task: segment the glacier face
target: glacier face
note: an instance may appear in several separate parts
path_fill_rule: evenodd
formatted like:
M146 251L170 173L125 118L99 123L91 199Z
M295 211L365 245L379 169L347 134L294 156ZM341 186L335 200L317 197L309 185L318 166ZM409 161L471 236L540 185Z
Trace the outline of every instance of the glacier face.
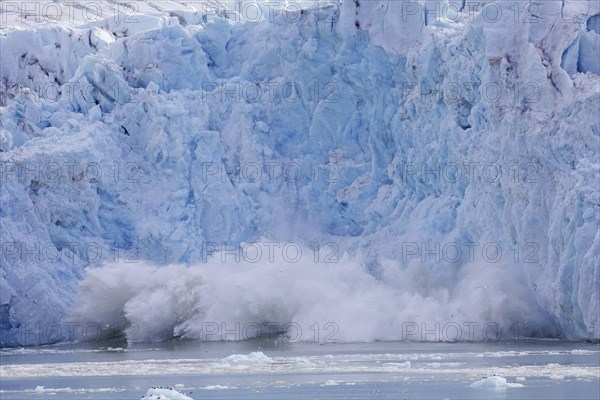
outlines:
M253 2L230 4L230 10L168 3L134 14L129 21L112 17L52 23L27 20L16 9L2 10L16 25L2 30L1 193L0 321L3 345L42 343L63 338L47 332L68 321L143 326L135 339L156 340L175 336L200 338L205 321L286 323L337 322L342 340L402 339L403 323L471 321L503 324L536 322L538 335L558 335L575 339L600 338L600 160L598 6L597 1L487 2L475 10L449 1L302 2L279 9ZM295 244L310 261L231 262L226 253L244 242L265 249L264 243ZM314 243L334 250L336 263L324 264L315 258Z

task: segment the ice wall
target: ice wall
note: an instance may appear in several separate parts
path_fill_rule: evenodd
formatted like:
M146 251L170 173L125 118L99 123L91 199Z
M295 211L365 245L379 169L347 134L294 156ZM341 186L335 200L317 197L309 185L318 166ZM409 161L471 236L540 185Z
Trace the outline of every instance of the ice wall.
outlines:
M398 339L386 325L390 318L418 318L403 309L402 295L416 295L411 311L431 302L445 314L424 313L437 321L487 296L467 293L490 288L488 297L515 296L514 302L494 302L462 317L507 323L533 317L544 329L537 334L557 334L570 338L599 338L600 236L599 145L598 6L594 1L490 2L475 10L452 2L344 1L274 9L263 5L260 19L248 8L190 7L168 3L132 15L136 20L102 18L55 23L21 18L19 10L3 10L14 26L3 29L0 38L2 85L0 147L2 151L0 302L1 341L6 345L39 343L58 339L45 329L63 322L77 308L78 318L112 324L102 316L103 297L111 293L115 319L126 318L133 304L144 305L138 293L120 289L129 279L116 280L103 292L91 294L96 277L138 267L143 282L145 263L196 265L224 246L270 240L282 243L333 243L337 253L349 252L348 275L359 282L375 278L373 313L387 301L386 318L369 320L368 335L347 335L353 340ZM285 295L272 296L250 315L257 319L272 320L272 306L286 301ZM247 279L240 275L240 281L259 286L258 293L270 292L277 281ZM349 297L352 285L340 289L340 297L363 307L369 296ZM335 318L357 324L351 306L338 308ZM283 324L298 316L291 305L276 314ZM239 302L221 310L231 322ZM481 251L490 248L504 250L499 259ZM362 277L349 265L358 262L368 278ZM323 298L327 289L316 285L315 298ZM302 294L296 292L292 304L302 303ZM166 336L177 333L169 321ZM447 298L461 299L452 309ZM76 287L87 274L83 291ZM150 279L144 290L155 288ZM240 295L240 304L252 300ZM144 308L131 315L144 316Z

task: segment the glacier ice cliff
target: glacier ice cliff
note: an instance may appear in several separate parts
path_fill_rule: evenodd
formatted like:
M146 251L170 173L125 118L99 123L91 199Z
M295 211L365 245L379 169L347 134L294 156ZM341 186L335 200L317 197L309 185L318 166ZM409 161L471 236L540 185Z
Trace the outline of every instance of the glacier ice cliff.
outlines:
M470 321L510 323L535 321L536 335L583 339L600 338L600 8L597 1L482 1L475 9L468 1L304 1L277 7L259 2L135 3L135 8L83 19L76 6L74 18L27 17L17 3L3 4L1 32L0 199L0 345L36 344L65 339L64 321L143 325L135 340L157 340L176 336L201 338L202 321L338 323L342 340L402 340L403 323ZM222 253L242 243L297 243L306 256L299 262L222 262ZM327 246L335 252L336 263L322 264Z

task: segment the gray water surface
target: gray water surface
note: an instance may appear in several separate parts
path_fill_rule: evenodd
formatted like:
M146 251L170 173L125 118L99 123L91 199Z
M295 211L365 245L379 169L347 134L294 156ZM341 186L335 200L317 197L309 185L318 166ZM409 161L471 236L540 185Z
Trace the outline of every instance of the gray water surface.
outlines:
M212 342L174 341L150 344L102 343L70 344L19 349L4 349L0 351L0 399L5 400L50 399L116 399L121 400L140 399L151 385L174 386L194 399L495 399L600 399L600 344L543 341L537 342L481 343L421 343L389 342L354 344L291 343L263 340L248 342ZM521 387L494 388L476 388L469 385L493 374Z

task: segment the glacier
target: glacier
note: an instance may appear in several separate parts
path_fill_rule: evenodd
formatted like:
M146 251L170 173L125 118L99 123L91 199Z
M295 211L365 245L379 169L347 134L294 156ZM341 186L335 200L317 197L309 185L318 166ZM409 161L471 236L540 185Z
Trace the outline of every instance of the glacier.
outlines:
M207 324L300 324L307 333L315 323L337 327L340 341L405 340L408 326L427 324L498 324L507 332L512 324L533 324L532 335L573 339L600 339L600 7L596 1L436 1L334 0L290 2L96 2L97 7L60 2L2 3L0 131L0 346L31 345L67 340L75 327L93 323L137 341L206 337ZM260 258L248 260L244 248L259 252Z

